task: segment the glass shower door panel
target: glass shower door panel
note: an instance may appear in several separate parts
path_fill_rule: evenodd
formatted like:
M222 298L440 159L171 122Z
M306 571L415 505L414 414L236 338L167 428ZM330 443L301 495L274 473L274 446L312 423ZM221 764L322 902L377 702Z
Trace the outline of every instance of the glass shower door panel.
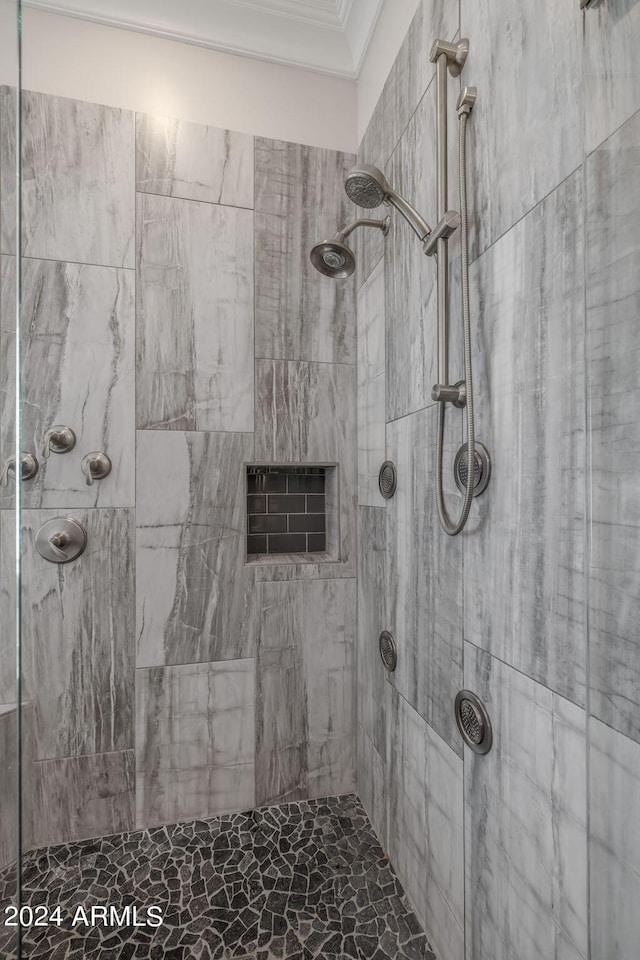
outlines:
M0 0L0 469L2 484L0 488L0 956L5 960L20 956L18 917L20 894L20 868L23 825L20 800L21 772L21 738L25 718L21 711L21 689L17 679L19 671L19 577L17 548L20 510L20 478L16 471L21 445L16 422L19 352L15 334L19 312L19 276L20 272L17 191L19 176L17 137L18 126L19 56L18 28L20 5L14 0Z

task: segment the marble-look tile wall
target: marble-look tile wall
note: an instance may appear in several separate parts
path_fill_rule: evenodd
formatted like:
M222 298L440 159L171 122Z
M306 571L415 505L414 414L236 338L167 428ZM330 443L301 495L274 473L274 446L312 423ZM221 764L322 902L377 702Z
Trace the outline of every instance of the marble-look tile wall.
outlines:
M351 217L342 184L351 156L54 97L25 93L24 130L24 185L22 371L23 446L41 459L39 474L23 488L23 608L24 691L33 708L35 842L44 844L246 809L258 803L349 793L355 789L356 445L356 311L353 285L333 283L312 271L307 255L313 243ZM334 467L332 543L327 561L246 563L246 465L257 462L326 463ZM1 206L0 457L4 463L14 443L15 271L12 182L2 165ZM10 588L15 485L12 478L0 497L3 545L0 569L1 658L8 669L0 679L0 704L11 703L13 605ZM89 536L86 552L69 566L49 565L35 550L35 537L43 521L68 513L83 523ZM54 424L69 424L78 436L74 451L42 460L43 434ZM0 149L5 160L15 147L12 90L0 90ZM113 461L111 476L88 486L79 466L84 453L103 449ZM11 854L1 837L0 860Z
M470 54L460 82L478 86L478 100L469 124L470 270L477 435L490 449L494 470L488 491L474 503L466 531L455 541L441 534L435 515L434 465L436 409L429 398L437 353L433 280L412 234L397 216L386 241L376 234L358 238L358 492L359 496L358 779L360 794L442 960L554 956L600 960L635 960L640 934L638 915L640 739L640 648L637 635L640 528L636 475L640 391L637 318L640 301L640 115L633 93L640 25L637 2L610 0L582 12L576 3L511 4L504 0L422 0L360 146L359 158L379 165L430 221L435 209L434 83L428 50L436 37L469 36ZM485 758L464 748L453 717L455 692L464 685L484 698L494 725L494 746ZM397 462L398 492L386 503L377 491L376 472L385 457ZM385 674L376 649L382 628L394 633L400 658L394 675ZM453 288L451 379L461 376L459 296ZM449 411L445 477L463 433L462 415ZM457 82L450 78L450 136L454 140ZM450 157L450 206L457 207L456 166ZM438 776L429 767L434 750L442 766ZM448 501L460 505L449 480ZM452 248L454 279L459 248Z

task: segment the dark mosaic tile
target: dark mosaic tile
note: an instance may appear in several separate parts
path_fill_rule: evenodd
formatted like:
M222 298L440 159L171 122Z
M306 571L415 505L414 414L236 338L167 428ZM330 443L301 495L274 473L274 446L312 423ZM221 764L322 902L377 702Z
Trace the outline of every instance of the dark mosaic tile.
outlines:
M23 958L30 960L246 960L436 960L357 797L345 796L270 807L208 821L195 821L31 851L23 860L23 902L32 906L61 907L62 925L28 929L23 936ZM78 904L88 911L94 906L112 907L127 925L72 927L71 918ZM161 927L135 926L146 918L144 907L152 904L162 910L163 923ZM15 894L15 876L0 876L0 910ZM0 957L13 960L17 954L7 932L0 930Z

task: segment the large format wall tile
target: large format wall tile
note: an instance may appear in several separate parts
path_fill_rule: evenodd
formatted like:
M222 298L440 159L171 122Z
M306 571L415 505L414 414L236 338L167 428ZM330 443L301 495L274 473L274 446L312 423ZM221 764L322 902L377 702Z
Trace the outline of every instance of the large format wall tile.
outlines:
M491 751L482 757L465 750L465 815L467 960L539 960L542 956L581 960L587 956L586 749L585 715L583 710L468 643L465 647L465 687L474 691L486 704L495 736Z
M0 780L0 870L17 859L17 836L18 810L17 803L18 791L17 778L18 774L17 753L17 711L15 707L0 707L0 757L2 761L2 776Z
M640 935L640 823L640 746L596 720L590 720L590 866L591 960L631 959L637 956Z
M248 210L144 194L138 194L137 385L137 426L182 430L252 431L253 427L253 213Z
M362 726L358 723L357 742L357 791L382 846L386 849L387 845L387 775L386 764L367 735Z
M383 168L387 162L428 86L434 77L435 67L429 60L429 53L432 43L437 39L453 40L458 30L459 22L458 3L450 0L419 0L415 15L392 67L369 125L362 140L359 152L360 159Z
M478 99L469 123L469 158L468 177L470 198L472 251L476 257L581 164L583 155L582 132L582 18L578 4L541 0L536 5L499 0L480 5L474 0L461 0L461 35L470 38L470 51L462 82L478 87Z
M584 474L584 316L582 252L582 176L572 176L471 266L472 298L476 312L473 335L477 436L489 448L493 466L490 486L474 503L465 538L465 638L579 704L585 701Z
M14 87L0 86L0 253L13 255L17 254L16 219L16 101L16 91Z
M23 486L23 505L29 507L103 507L135 505L134 342L134 273L128 270L52 261L24 259L22 265L22 326L21 349L22 391L22 449L35 453L41 465L37 476ZM3 463L14 451L15 421L15 319L11 309L15 292L15 258L2 257L2 326L0 336L0 379L3 393L0 455ZM43 441L46 430L58 424L71 426L77 437L76 449L67 454L42 458ZM105 451L113 461L110 477L88 486L79 466L86 452ZM15 484L13 478L3 492L2 506L12 507Z
M134 239L135 225L134 193L135 189L134 113L105 106L24 91L22 132L23 142L22 194L23 208L23 254L28 257L114 266L134 267L135 263ZM3 162L0 186L2 197L2 253L15 252L15 224L12 215L12 185L7 180L15 176L11 165ZM12 93L4 87L3 97L5 104Z
M170 823L251 809L254 805L254 663L251 659L136 670L136 730L137 823L140 828L155 823Z
M461 754L462 750L454 718L453 703L462 680L462 544L460 539L447 536L439 525L435 495L435 459L438 409L433 406L388 425L388 456L397 465L398 483L395 495L387 504L387 627L395 637L398 650L398 665L391 682L418 712L455 751ZM452 470L447 468L458 444L451 442L450 436L460 425L459 413L448 411L449 426L445 440L445 491L447 504L452 513L459 513L461 496L453 491Z
M137 619L138 667L217 660L240 660L253 655L255 640L252 618L256 601L253 570L245 566L245 491L244 464L253 458L253 435L139 431L138 438L137 583Z
M88 540L86 550L77 560L62 566L45 561L35 549L35 536L41 524L59 515L59 511L30 510L23 513L23 617L22 638L25 661L25 694L35 702L36 760L127 750L133 746L133 695L135 652L134 623L133 511L109 509L71 512L73 517L85 526Z
M256 801L258 805L353 792L355 785L356 730L354 693L355 675L356 588L353 580L325 580L316 582L266 583L260 585L261 610L256 669Z
M333 280L318 273L310 262L309 254L315 243L327 240L358 216L356 208L349 202L343 189L345 175L355 161L354 156L328 150L260 138L256 142L256 354L257 358L356 363L355 291L353 279Z
M464 951L463 770L463 762L395 690L390 690L388 761L388 844L390 856L438 955L447 960L462 960Z
M640 741L640 643L638 637L640 606L638 580L640 573L640 501L638 495L638 471L640 467L640 353L638 337L638 315L640 307L640 183L637 176L640 163L640 112L602 145L587 161L587 319L592 491L591 564L589 583L589 629L592 713L609 725Z
M358 294L358 369L357 373L358 419L358 503L379 506L383 503L378 487L378 475L381 464L385 458L385 333L384 262L380 262Z
M431 388L436 381L437 347L436 280L436 263L434 258L427 258L416 235L402 217L393 212L391 231L386 239L385 272L386 365L386 415L388 420L394 420L423 408L431 402ZM433 87L426 94L404 133L389 165L389 175L394 188L409 200L433 227L436 219L435 198L435 168L432 155L433 135L435 120L434 101L435 93Z
M16 673L16 630L17 586L15 542L16 538L16 510L1 510L0 515L0 622L3 626L0 630L0 705L14 705L18 700Z
M339 562L333 562L262 565L255 568L258 579L294 579L348 577L355 576L356 505L357 501L356 371L353 365L276 361L257 361L256 366L256 438L255 457L257 462L338 464Z
M136 189L141 192L234 206L252 208L254 187L253 164L254 141L251 135L226 130L189 122L144 114L136 114Z
M134 826L135 792L135 756L133 750L119 752L42 761L33 764L34 845L57 844L85 838L100 837L130 831Z
M640 67L638 63L637 51L640 40L640 5L634 0L608 0L585 11L584 33L585 129L585 152L589 153L632 115L638 108L637 92L640 82Z
M394 420L423 408L431 403L431 390L437 379L438 343L437 320L437 266L435 257L426 257L417 236L400 215L392 211L392 226L385 245L386 394L386 420ZM401 137L388 165L388 175L395 189L409 200L433 228L437 222L435 146L435 85L431 85L427 91ZM456 270L459 257L459 232L449 240L449 268L451 297L450 320L450 382L455 382L463 373L459 344L461 332L460 312L457 306ZM449 168L456 169L456 149L455 136L449 138ZM451 185L449 205L456 210L459 204Z
M359 722L382 758L386 758L386 716L385 712L387 677L379 652L379 638L381 631L387 629L386 572L386 512L384 508L366 508L359 508L358 545L358 676L357 685Z

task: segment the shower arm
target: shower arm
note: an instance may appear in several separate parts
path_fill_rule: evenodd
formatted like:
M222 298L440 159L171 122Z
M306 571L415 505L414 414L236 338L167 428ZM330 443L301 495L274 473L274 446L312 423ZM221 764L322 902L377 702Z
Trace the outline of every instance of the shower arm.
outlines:
M388 234L390 227L390 217L387 216L384 220L377 220L365 218L358 219L337 232L332 240L342 243L357 227L373 227L381 230L384 237Z

